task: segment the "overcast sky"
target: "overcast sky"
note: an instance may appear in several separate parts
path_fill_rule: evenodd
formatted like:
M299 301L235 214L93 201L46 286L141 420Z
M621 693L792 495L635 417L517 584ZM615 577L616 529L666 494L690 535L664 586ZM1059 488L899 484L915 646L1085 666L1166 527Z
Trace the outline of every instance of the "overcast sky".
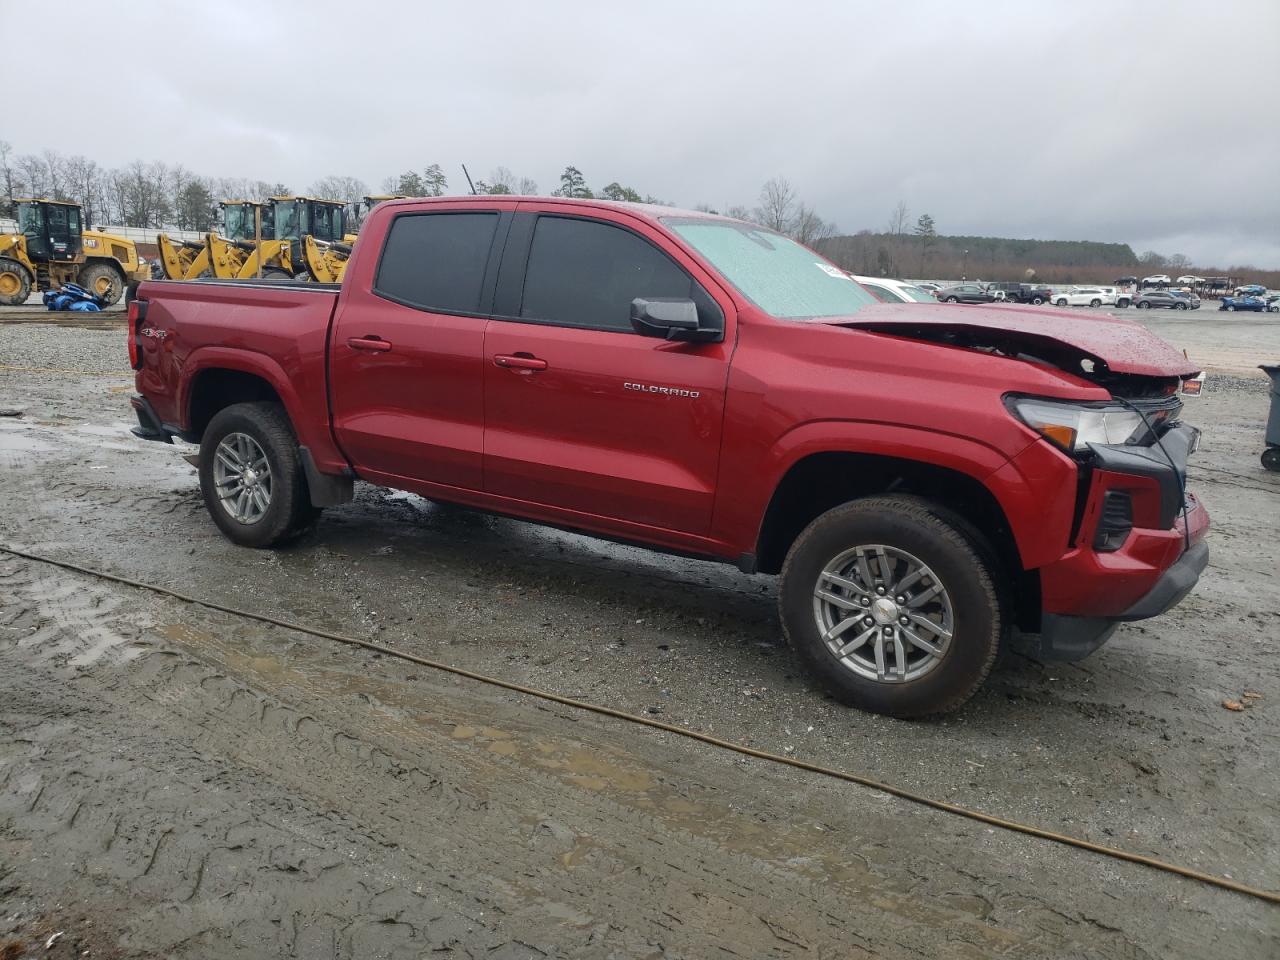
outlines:
M843 232L884 229L896 201L933 216L941 233L1129 242L1135 249L1187 254L1200 264L1280 267L1280 0L953 2L629 2L286 2L85 4L42 80L35 42L9 46L23 77L23 111L7 115L0 132L21 153L51 148L117 166L136 158L182 164L200 174L281 181L300 191L324 174L354 174L376 188L387 175L439 162L456 193L465 189L460 163L482 178L500 164L550 190L570 162L597 188L614 180L681 205L754 205L763 180L780 175ZM6 36L34 38L48 30L47 8L22 0L0 0ZM77 104L76 119L53 119L51 104ZM74 93L63 92L67 69L79 74Z

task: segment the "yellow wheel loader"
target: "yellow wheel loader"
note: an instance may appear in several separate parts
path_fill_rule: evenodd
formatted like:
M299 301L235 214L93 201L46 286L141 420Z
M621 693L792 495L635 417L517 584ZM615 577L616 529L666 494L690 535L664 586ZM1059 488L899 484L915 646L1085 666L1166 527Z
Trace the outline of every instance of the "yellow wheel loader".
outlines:
M222 226L218 235L223 239L218 246L221 253L218 259L221 271L215 269L210 251L212 246L207 235L205 241L184 241L176 243L163 233L157 236L157 244L164 273L167 279L179 280L213 276L233 277L239 271L239 263L234 268L227 266L233 259L224 248L228 244L249 242L251 247L256 234L257 210L262 210L262 235L267 238L272 237L271 208L257 201L235 200L224 200L219 203Z
M43 199L21 199L16 201L20 233L0 235L0 305L22 305L33 292L75 283L111 304L120 301L129 285L149 278L149 270L140 259L134 242L122 237L83 228L81 207L74 203Z

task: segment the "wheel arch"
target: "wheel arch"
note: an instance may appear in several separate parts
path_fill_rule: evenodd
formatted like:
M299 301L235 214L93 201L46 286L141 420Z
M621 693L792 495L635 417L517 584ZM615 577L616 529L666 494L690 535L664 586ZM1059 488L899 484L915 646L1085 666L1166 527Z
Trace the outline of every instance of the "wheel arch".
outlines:
M204 349L191 354L178 403L183 417L184 438L196 443L213 416L222 409L235 403L258 401L280 402L296 432L299 422L300 402L284 371L274 359L259 354L221 347Z
M767 574L780 572L790 546L809 523L828 510L844 502L885 493L915 494L936 503L962 518L986 542L1008 578L1016 608L1013 612L1019 625L1038 623L1040 612L1039 574L1026 568L1008 512L982 478L991 472L976 464L952 461L945 463L899 453L869 452L847 449L827 449L806 452L791 462L776 484L761 521L756 544L756 569Z

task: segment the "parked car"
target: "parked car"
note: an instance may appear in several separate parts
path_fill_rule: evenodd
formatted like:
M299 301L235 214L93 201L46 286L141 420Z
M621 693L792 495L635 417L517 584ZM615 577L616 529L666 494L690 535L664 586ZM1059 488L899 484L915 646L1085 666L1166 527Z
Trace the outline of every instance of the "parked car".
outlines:
M1168 275L1154 275L1143 278L1141 282L1143 286L1169 286L1172 282Z
M909 302L936 303L937 299L930 293L917 286L896 279L853 276L854 280L877 296L881 301L894 303Z
M781 575L778 593L782 630L808 667L846 703L901 717L954 711L981 686L1011 628L1038 635L1039 656L1078 659L1104 643L1119 623L1159 615L1185 597L1208 562L1207 513L1183 481L1199 433L1181 420L1180 383L1198 373L1195 364L1140 325L1118 318L1045 317L1016 307L940 310L929 304L882 304L819 254L757 225L689 211L595 201L489 196L385 201L368 215L340 286L290 281L143 281L126 315L140 438L198 444L199 488L214 524L235 544L263 549L297 538L316 524L321 510L352 500L355 479L453 503ZM139 534L155 524L145 511L136 516Z
M1270 295L1266 298L1267 308L1269 312L1280 312L1280 294L1273 294L1275 295Z
M996 301L997 297L994 291L990 291L978 284L969 283L944 287L935 292L936 299L941 302L952 303L992 303Z
M1102 286L1098 288L1103 294L1103 306L1115 306L1125 308L1130 306L1132 302L1132 294L1120 291L1115 287L1111 286Z
M930 293L934 293L941 288L939 284L928 282L921 282L914 285L925 291Z
M1080 287L1068 292L1055 292L1053 296L1053 303L1058 306L1076 306L1085 305L1093 307L1099 307L1116 303L1114 294L1108 296L1101 288L1093 287Z
M1267 290L1265 286L1257 284L1251 284L1242 286L1236 287L1234 293L1236 297L1251 296L1265 297Z
M1183 310L1200 308L1200 298L1166 290L1145 290L1135 298L1134 304L1138 309L1159 308L1165 308Z
M1235 296L1231 297L1223 297L1220 302L1220 311L1243 311L1264 312L1270 309L1266 300L1259 296Z
M1193 275L1184 275L1177 278L1176 284L1180 286L1187 286L1192 287L1205 282L1204 278Z

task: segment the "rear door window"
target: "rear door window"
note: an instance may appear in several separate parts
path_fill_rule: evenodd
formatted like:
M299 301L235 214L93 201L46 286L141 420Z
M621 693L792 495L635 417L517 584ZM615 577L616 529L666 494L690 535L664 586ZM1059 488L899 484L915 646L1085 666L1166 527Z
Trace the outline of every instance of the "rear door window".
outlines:
M592 220L543 215L537 219L531 243L519 316L527 320L564 326L631 332L630 311L632 299L661 297L691 299L698 305L702 325L722 329L723 319L719 309L698 283L674 261L647 240L617 225Z
M498 212L468 212L401 215L395 219L389 232L378 268L373 291L386 298L410 306L434 312L466 315L480 313L482 287L499 218Z

